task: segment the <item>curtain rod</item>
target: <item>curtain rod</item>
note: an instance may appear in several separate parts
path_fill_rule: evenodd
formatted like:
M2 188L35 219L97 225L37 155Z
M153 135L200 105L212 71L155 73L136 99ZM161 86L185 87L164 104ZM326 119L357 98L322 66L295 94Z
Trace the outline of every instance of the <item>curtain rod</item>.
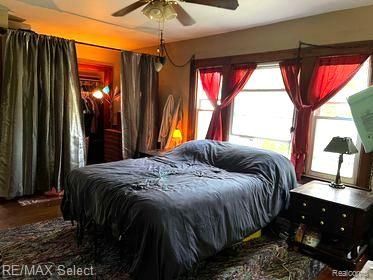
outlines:
M100 45L89 43L78 41L71 39L71 41L73 41L77 44L84 45L92 47L96 47L98 48L105 49L113 51L124 52L122 51L127 51L122 49L110 47ZM20 29L16 29L0 27L0 34L4 34L8 31L6 30L17 30L21 31L34 33L37 34L37 33L31 30ZM47 36L54 36L52 35L44 35ZM133 51L128 51L130 52L132 52Z
M74 40L71 41L73 41L77 44L89 46L94 47L105 49L113 51L116 51L120 52L124 51L124 50L117 48L110 47L99 45L83 42L78 41Z

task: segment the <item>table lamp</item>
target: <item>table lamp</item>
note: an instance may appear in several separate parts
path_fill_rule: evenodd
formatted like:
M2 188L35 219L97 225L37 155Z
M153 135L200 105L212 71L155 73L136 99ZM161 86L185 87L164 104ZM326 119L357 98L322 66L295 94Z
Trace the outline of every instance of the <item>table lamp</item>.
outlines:
M341 154L339 156L338 169L335 181L330 183L330 187L337 188L341 189L345 187L344 186L341 182L340 170L343 162L343 154L354 154L358 152L358 151L351 138L349 137L333 137L333 138L324 150L324 151L329 152Z
M172 137L175 142L175 146L178 146L182 140L182 134L180 129L175 129L173 133Z

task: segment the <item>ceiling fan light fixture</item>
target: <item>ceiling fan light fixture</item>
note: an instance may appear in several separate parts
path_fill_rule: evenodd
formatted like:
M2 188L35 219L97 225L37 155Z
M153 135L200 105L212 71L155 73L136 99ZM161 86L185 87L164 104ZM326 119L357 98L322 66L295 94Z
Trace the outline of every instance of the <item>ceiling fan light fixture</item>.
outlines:
M157 58L154 63L155 70L156 72L160 72L165 64L166 62L166 57L160 56L158 57Z
M154 1L156 2L152 2L145 6L143 10L142 9L142 13L150 19L152 20L161 21L166 21L171 20L177 17L177 14L175 10L170 3L166 2L158 1Z
M145 16L152 20L157 21L160 23L177 18L178 21L184 26L190 26L195 24L196 22L184 8L179 3L183 3L198 4L204 6L213 7L231 10L236 10L239 5L238 0L131 0L135 2L113 13L112 16L119 17L124 16L136 10L141 7L143 7L142 12Z
M163 18L165 21L170 20L172 20L176 18L177 16L177 14L175 10L172 6L173 5L167 4L165 6L164 4L163 14Z
M163 4L160 2L152 2L147 5L146 5L142 11L142 13L150 19L153 20L161 20L163 17Z

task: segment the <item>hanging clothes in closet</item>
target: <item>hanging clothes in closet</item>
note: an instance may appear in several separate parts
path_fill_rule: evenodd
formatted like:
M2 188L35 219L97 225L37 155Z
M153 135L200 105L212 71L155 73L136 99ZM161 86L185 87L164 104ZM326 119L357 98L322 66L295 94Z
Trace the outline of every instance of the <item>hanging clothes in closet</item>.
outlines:
M102 87L102 82L100 78L92 77L81 76L80 79L81 95L82 99L81 99L83 115L84 119L84 129L86 138L87 148L86 152L87 156L87 164L99 163L103 162L103 135L104 130L103 123L103 107L102 100L97 98L93 96L93 93Z

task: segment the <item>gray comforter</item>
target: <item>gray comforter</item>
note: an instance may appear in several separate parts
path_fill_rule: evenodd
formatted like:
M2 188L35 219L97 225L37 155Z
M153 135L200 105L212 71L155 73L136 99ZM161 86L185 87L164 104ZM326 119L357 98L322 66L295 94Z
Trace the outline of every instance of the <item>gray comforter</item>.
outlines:
M285 157L272 152L225 143L204 140L188 142L162 157L136 159L89 166L72 171L68 177L63 201L61 207L65 218L83 223L92 219L96 224L108 227L116 238L126 241L127 251L131 253L131 274L138 279L174 279L200 261L241 240L246 236L269 224L289 202L289 191L297 185L292 165Z

